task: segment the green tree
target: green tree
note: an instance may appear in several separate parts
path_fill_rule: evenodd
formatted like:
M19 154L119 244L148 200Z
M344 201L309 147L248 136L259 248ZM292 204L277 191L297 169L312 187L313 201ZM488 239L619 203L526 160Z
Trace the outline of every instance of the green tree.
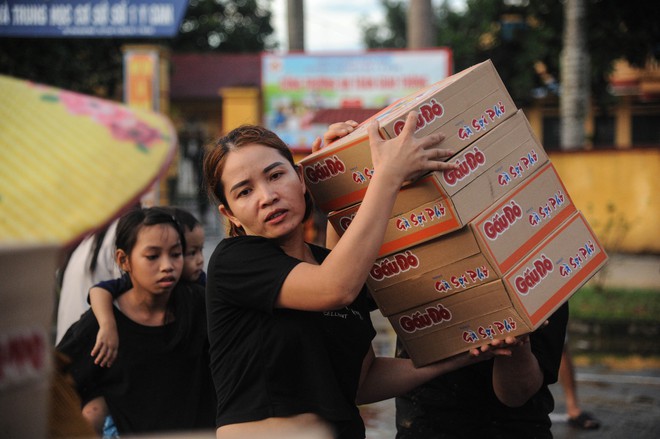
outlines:
M121 86L123 79L123 67L122 46L129 44L155 44L168 47L174 52L258 52L275 47L269 40L274 31L270 23L271 19L270 2L254 0L191 0L177 35L173 38L165 39L99 38L89 39L67 38L0 38L0 74L7 75L107 98L121 100Z
M363 20L363 24L361 28L363 35L363 39L367 47L372 49L385 48L393 48L402 49L406 47L406 7L405 3L399 0L381 0L381 4L385 11L385 24Z
M538 74L536 68L539 62L546 66L548 74L558 80L563 24L563 2L558 0L467 0L465 10L453 11L446 0L435 9L438 46L450 47L453 52L454 68L457 72L490 57L517 104L523 105L533 98L535 92L548 87L547 79ZM591 75L592 97L604 107L614 99L608 92L608 79L616 59L624 58L636 66L643 66L650 57L660 59L660 3L655 0L639 0L635 2L622 2L615 0L587 0L587 47L591 57ZM380 3L386 10L384 23L369 22L363 28L363 40L368 48L405 48L406 2L401 0L384 0ZM557 91L557 87L550 87L550 92Z

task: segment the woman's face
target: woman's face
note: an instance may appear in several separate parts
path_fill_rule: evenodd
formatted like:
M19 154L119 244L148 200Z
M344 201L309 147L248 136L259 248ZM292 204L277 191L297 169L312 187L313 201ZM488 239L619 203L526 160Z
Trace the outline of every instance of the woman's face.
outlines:
M183 260L182 247L178 233L171 225L163 224L142 227L139 231L136 243L128 258L122 260L120 254L120 266L130 274L134 288L152 294L161 294L171 292L180 278L183 267Z
M302 230L301 225L304 217L306 206L304 196L306 189L301 175L276 149L257 144L251 144L230 152L226 158L223 174L221 178L228 206L220 206L220 212L225 215L237 226L242 226L247 235L255 235L273 239L283 239L296 229Z

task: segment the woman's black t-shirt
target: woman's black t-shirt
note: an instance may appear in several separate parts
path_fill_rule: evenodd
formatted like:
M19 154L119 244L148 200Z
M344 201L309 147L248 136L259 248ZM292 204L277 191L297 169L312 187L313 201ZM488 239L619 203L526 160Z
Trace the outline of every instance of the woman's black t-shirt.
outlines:
M274 305L284 281L292 269L301 261L288 255L275 243L265 238L248 236L223 239L210 258L207 274L207 305L212 372L218 399L217 426L313 412L332 423L341 438L364 438L365 430L355 400L363 360L375 335L369 313L373 309L365 288L349 307L326 312L312 312L275 308ZM330 251L311 245L315 260L321 263Z

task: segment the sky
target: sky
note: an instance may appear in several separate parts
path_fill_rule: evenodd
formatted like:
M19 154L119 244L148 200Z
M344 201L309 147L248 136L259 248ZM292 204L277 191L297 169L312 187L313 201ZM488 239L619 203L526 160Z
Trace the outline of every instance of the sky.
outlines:
M371 23L382 23L384 12L380 0L304 0L305 30L305 47L307 52L340 51L357 51L366 49L361 40L361 23L367 21ZM271 4L274 17L275 37L279 43L280 49L285 51L288 47L286 15L287 0L272 0ZM460 9L466 0L450 0ZM440 4L442 0L434 0L432 5L436 6Z

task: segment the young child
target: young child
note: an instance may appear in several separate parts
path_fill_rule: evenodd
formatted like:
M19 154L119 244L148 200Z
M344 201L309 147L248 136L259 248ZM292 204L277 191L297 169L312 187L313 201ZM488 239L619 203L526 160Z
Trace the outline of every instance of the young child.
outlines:
M135 209L123 215L117 226L116 247L116 262L129 275L130 287L116 298L117 305L110 308L117 332L123 342L122 355L118 356L112 368L100 367L89 354L96 340L99 324L92 311L88 311L67 331L57 349L72 360L70 371L83 404L83 414L99 433L110 412L120 434L132 434L170 430L187 430L212 427L215 403L208 365L208 341L206 330L204 291L201 286L187 282L179 282L184 264L185 237L183 228L170 209L164 208Z
M90 289L89 296L90 305L99 323L99 329L96 342L91 354L95 359L95 363L103 367L110 367L117 357L119 342L115 320L113 314L113 301L132 286L129 275L125 272L121 278L100 282ZM203 248L205 237L203 226L196 217L184 209L175 207L170 208L178 222L183 226L185 239L184 248L184 265L181 280L206 286L206 274L204 270L204 263Z

